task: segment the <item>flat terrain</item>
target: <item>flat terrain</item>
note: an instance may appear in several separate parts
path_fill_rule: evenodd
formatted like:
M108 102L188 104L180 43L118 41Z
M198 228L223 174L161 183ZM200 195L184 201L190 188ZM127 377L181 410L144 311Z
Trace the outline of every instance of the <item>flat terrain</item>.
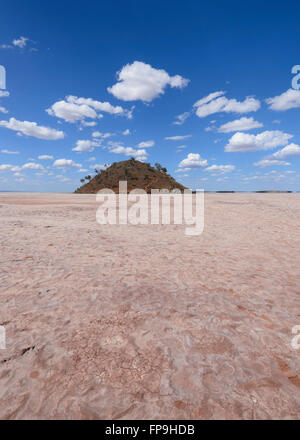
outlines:
M184 226L99 226L95 219L97 204L94 195L16 194L1 194L0 199L0 325L5 326L7 335L7 350L0 350L0 419L300 419L300 351L292 348L292 328L300 323L300 194L209 194L205 196L205 232L199 237L185 237Z

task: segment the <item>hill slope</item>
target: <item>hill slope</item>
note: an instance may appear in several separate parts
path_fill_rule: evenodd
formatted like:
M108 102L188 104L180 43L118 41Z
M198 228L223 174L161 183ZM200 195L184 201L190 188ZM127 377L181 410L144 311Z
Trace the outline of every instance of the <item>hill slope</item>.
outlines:
M88 194L96 193L102 189L111 189L117 194L119 190L119 181L127 181L128 188L128 192L134 189L144 189L147 193L151 193L151 189L166 189L170 190L175 189L179 189L182 191L186 188L177 182L169 175L164 172L154 168L149 164L140 162L133 159L112 164L107 170L103 171L81 187L76 190L75 193Z

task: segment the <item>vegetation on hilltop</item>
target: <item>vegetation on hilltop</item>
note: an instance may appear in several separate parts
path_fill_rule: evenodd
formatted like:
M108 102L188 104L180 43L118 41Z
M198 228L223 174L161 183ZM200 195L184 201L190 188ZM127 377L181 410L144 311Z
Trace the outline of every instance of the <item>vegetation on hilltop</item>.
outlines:
M130 160L114 163L105 170L95 170L96 174L92 179L90 175L81 180L82 186L75 191L75 193L88 194L92 194L96 193L102 189L110 189L117 193L119 192L119 181L127 181L128 192L134 189L142 189L151 194L151 189L165 189L169 190L178 189L182 191L186 188L179 183L171 176L167 173L167 169L163 167L159 164L155 164L155 168L148 163L144 163L131 158Z

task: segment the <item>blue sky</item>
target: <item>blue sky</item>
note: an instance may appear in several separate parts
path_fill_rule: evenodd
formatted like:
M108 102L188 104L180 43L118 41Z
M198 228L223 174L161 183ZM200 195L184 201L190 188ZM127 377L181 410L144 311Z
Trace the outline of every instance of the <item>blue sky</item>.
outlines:
M299 20L300 5L289 1L273 4L254 1L249 2L143 1L113 1L109 2L77 1L18 1L1 3L0 63L7 71L6 89L0 89L0 190L51 191L73 192L80 184L80 178L93 173L94 168L132 157L152 163L159 162L179 181L189 187L210 190L254 190L271 189L300 190L300 90L292 87L292 67L300 65L299 50L300 33Z

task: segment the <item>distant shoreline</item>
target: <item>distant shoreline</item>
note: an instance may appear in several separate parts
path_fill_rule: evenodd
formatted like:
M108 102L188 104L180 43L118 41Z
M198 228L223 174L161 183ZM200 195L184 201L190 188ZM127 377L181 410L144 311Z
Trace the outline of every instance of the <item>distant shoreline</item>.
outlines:
M300 192L300 191L280 190L271 190L249 191L237 191L231 190L225 191L214 191L204 190L204 193L211 194L299 194ZM25 194L75 194L72 192L55 192L51 191L47 192L33 191L20 191L4 190L0 190L0 193L10 193L14 194L18 193ZM193 194L197 192L192 190Z

